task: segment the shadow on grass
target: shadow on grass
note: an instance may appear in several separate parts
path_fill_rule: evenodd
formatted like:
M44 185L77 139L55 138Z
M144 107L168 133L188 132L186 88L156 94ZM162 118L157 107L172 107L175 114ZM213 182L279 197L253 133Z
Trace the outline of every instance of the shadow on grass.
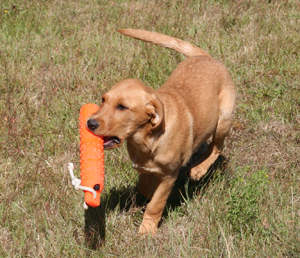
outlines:
M96 208L89 207L85 212L85 231L84 229L85 240L88 247L94 250L98 249L100 247L104 244L105 238L105 207L102 202L101 202L100 206Z
M101 198L101 205L96 208L89 208L85 213L85 240L88 247L95 250L102 246L105 242L105 212L116 209L119 206L120 211L129 211L130 208L135 207L144 208L149 201L137 192L137 184L136 186L118 189L113 189ZM167 211L172 210L181 205L184 201L192 198L196 195L203 194L217 171L221 172L223 175L226 171L227 160L224 156L220 155L216 161L211 167L205 176L198 181L191 181L188 176L191 164L198 159L206 148L205 146L195 153L186 167L181 168L180 172L172 192L167 202L165 210L163 214L163 218L167 217Z

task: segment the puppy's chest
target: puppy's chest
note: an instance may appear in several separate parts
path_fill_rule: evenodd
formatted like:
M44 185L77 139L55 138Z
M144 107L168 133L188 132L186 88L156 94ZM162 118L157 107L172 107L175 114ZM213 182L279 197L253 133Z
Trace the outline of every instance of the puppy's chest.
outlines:
M129 152L132 163L132 167L142 173L160 173L161 170L160 167L155 160L152 159L149 153L141 153L135 152L134 154Z
M170 164L165 160L169 160L165 158L169 156L170 155L164 155L168 153L163 153L163 154L157 149L154 150L156 151L151 151L150 148L133 148L132 145L127 145L130 158L131 159L133 168L139 172L140 173L150 173L165 174L169 169Z
M161 155L157 156L155 156L152 160L151 158L147 159L143 158L139 159L136 155L136 157L131 157L132 163L133 168L139 172L140 173L153 173L163 175L167 174L171 171L174 171L177 166L177 162L171 162L167 159L160 159Z
M132 167L140 173L156 173L160 174L162 173L162 169L158 161L154 159L153 159L147 155L142 155L136 154L138 155L130 155L130 157L132 161Z
M149 164L141 164L133 163L132 166L135 169L139 172L142 173L161 173L161 169L158 167L151 165L153 166L149 166Z

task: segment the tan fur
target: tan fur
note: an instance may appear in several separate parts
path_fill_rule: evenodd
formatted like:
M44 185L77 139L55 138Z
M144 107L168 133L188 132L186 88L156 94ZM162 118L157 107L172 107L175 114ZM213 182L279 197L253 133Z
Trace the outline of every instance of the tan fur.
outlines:
M212 140L206 152L192 167L190 175L192 179L199 180L207 171L221 152L225 137L229 131L235 107L235 91L233 82L225 66L213 59L204 51L199 48L181 40L154 32L127 29L118 31L130 37L139 39L176 50L188 56L186 60L180 63L163 86L157 90L147 87L140 81L136 79L126 79L113 86L108 92L103 95L103 102L99 111L90 117L90 122L97 123L98 128L90 128L95 134L110 137L117 137L120 141L107 146L107 149L119 146L127 139L128 152L134 167L140 174L139 190L145 197L153 197L146 208L143 220L139 230L141 234L150 233L155 234L163 211L178 174L180 168L188 162L192 155L200 146L212 136Z

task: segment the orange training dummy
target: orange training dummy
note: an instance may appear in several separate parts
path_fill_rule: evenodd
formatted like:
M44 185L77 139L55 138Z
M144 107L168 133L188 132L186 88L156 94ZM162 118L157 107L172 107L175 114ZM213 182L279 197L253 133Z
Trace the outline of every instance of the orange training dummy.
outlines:
M76 190L83 190L85 193L85 197L84 208L88 210L88 206L95 207L100 206L100 195L103 189L104 185L104 152L103 139L95 135L87 129L86 122L90 115L96 112L100 108L95 104L86 104L81 107L80 114L80 146L81 180L75 177L73 171L74 167L72 163L68 163L68 169L72 180L72 184Z
M82 106L80 112L80 155L81 183L82 189L85 193L85 202L88 206L95 207L100 206L100 193L102 192L104 185L104 154L103 139L95 135L88 130L86 126L86 122L90 115L94 113L99 109L98 105L89 103ZM88 188L94 189L94 192L90 190ZM87 189L89 190L84 190L83 188ZM95 196L95 191L96 193L96 199Z

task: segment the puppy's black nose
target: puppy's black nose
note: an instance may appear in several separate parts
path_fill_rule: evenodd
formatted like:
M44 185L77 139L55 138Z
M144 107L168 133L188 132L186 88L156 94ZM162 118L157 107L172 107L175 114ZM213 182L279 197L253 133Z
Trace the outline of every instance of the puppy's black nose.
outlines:
M87 126L89 129L89 130L93 131L97 129L99 126L98 122L97 121L93 119L89 119L87 122Z

